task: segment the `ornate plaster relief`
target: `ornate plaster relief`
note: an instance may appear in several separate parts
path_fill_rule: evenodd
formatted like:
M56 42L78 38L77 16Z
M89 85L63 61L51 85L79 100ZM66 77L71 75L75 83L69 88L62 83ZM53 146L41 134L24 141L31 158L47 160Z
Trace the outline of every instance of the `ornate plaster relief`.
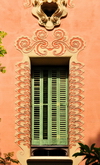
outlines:
M22 61L24 62L20 62L16 64L16 91L15 89L16 95L16 110L16 118L15 123L16 127L15 128L16 132L15 135L16 139L15 141L17 145L22 149L18 151L17 155L18 159L22 165L26 165L26 159L28 159L30 155L30 66L28 61L24 60Z
M34 35L30 38L27 36L22 36L17 39L15 44L16 48L22 52L23 54L27 54L30 57L32 57L34 53L34 57L36 56L40 56L44 57L45 56L49 57L56 56L65 56L67 55L69 57L73 56L73 54L76 54L80 52L84 47L84 43L83 39L77 36L73 37L69 39L65 32L61 29L58 29L53 32L53 41L50 41L50 37L48 32L45 30L40 30L42 29L38 30L37 30ZM50 34L51 36L51 33Z
M83 109L84 101L83 103L84 95L84 64L83 64L77 60L77 56L81 50L85 48L85 43L82 38L76 36L69 39L65 32L61 29L55 30L53 34L52 35L53 39L50 43L49 38L49 32L40 29L35 32L31 39L28 37L23 36L18 38L15 43L16 48L23 54L23 61L16 64L16 118L16 142L21 149L22 150L18 152L18 158L21 164L25 165L26 164L26 160L29 158L30 154L30 138L31 140L30 133L30 117L31 111L30 100L30 83L31 79L30 72L30 64L29 60L31 56L32 57L34 61L34 57L42 58L43 57L49 58L48 57L67 57L65 58L70 57L69 86L69 144L70 148L69 153L70 158L71 156L75 151L78 146L77 145L78 142L81 141L84 136L83 133L83 115L84 107ZM75 159L74 164L72 165L80 163L80 159Z
M33 0L33 5L34 7L32 11L32 14L36 16L39 20L40 21L38 21L40 25L44 26L47 30L52 30L54 27L59 25L60 23L60 19L63 17L67 15L67 10L66 8L67 4L66 0L43 0L39 1L37 0Z
M72 61L70 70L69 83L69 136L70 148L71 148L76 145L76 143L80 142L82 140L83 136L82 131L83 133L83 114L82 114L84 110L83 108L84 102L83 103L84 95L83 97L84 89L83 91L84 82L83 84L84 76L83 78L84 70L84 65L82 63L74 61ZM74 135L76 136L73 136Z
M38 21L40 25L44 26L47 30L51 30L56 26L60 25L60 19L63 17L67 16L68 12L67 14L67 5L71 6L72 0L27 0L27 1L24 5L27 7L31 7L29 6L33 5L32 14L37 17L39 21Z

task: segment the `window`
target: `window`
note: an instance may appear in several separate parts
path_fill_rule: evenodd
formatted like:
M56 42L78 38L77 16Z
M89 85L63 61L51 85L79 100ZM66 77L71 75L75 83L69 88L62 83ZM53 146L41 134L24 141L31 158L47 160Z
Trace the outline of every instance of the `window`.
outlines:
M68 145L68 107L67 109L68 101L68 68L66 67L61 66L53 67L54 66L48 67L43 67L36 66L32 67L32 140L31 144L36 147L36 145L41 147L42 146L54 146L58 147L62 145ZM61 151L60 149L59 152Z

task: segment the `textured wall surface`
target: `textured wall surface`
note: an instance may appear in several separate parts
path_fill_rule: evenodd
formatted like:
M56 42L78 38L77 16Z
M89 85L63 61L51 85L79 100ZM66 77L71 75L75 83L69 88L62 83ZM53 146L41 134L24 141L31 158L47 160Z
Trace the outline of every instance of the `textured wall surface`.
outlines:
M71 131L70 135L70 139L71 145L75 144L78 140L76 139L82 139L84 143L90 144L95 142L97 146L100 146L100 109L99 111L100 103L100 43L100 9L100 1L90 0L92 1L82 0L74 0L69 2L68 0L69 4L67 8L68 14L66 18L61 19L61 25L57 27L51 31L47 31L51 44L54 39L53 32L59 28L63 30L68 38L67 44L65 44L65 48L67 47L66 45L69 44L69 39L73 38L77 35L85 41L85 48L77 53L70 61L70 77L71 75L70 84L70 102L71 104L69 108L70 110L70 118L69 123L70 127L69 131ZM45 30L45 28L38 25L38 20L31 13L32 9L35 8L31 5L31 1L27 1L23 0L19 1L13 0L2 0L0 3L0 30L7 32L7 36L3 39L3 43L7 51L7 56L0 58L0 63L6 67L6 73L4 74L0 73L0 116L1 120L0 125L0 152L2 153L10 151L19 152L20 148L24 151L29 152L29 150L25 148L29 145L26 141L29 141L28 133L26 128L29 127L29 100L27 105L27 99L29 99L29 95L27 97L27 93L29 94L29 85L27 87L27 83L29 84L29 78L28 80L30 65L28 60L30 53L26 56L23 50L17 51L23 47L24 49L27 43L22 44L16 50L16 42L20 37L26 36L33 39L35 32L39 29ZM16 130L20 132L19 121L19 117L21 120L21 113L23 113L20 108L21 105L25 107L27 112L25 117L26 121L25 129L21 131L21 132L26 131L24 135L16 134ZM20 139L24 139L26 146L20 145ZM23 80L25 87L23 91L23 87ZM80 123L76 122L77 117ZM76 138L75 140L73 137L74 133ZM24 160L22 160L22 164L24 165ZM76 48L79 46L75 43ZM76 125L73 124L75 119ZM25 155L27 153L19 153ZM23 138L26 134L26 139ZM23 96L23 92L26 94ZM18 153L18 157L20 161L20 159ZM27 4L25 8L25 3ZM63 40L63 45L65 42ZM18 128L16 123L18 123ZM60 56L64 56L60 54ZM23 121L23 114L22 119Z

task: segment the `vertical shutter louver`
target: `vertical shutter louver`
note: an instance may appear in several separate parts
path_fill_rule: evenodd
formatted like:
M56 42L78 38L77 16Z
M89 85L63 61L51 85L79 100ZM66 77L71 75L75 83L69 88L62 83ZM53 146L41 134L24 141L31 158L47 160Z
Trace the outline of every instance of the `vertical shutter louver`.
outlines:
M34 125L34 127L32 127L32 136L34 138L31 138L36 140L35 142L37 145L40 138L40 71L38 70L36 70L33 75L32 84L33 84L32 87L32 108L33 106L32 111L32 126Z
M32 145L67 145L67 98L67 94L68 78L66 69L62 68L54 67L55 68L50 67L52 68L34 68L32 74Z
M67 84L66 80L67 82L66 75L66 71L65 70L61 70L60 73L60 89L59 87L60 91L60 144L66 144L67 130Z
M52 121L51 119L52 127L51 129L52 133L51 131L52 142L53 144L57 144L57 96L56 98L57 94L57 71L53 70L52 73L52 79L51 83L52 87L51 99L51 103L52 107L51 106L52 115L52 119L51 117Z

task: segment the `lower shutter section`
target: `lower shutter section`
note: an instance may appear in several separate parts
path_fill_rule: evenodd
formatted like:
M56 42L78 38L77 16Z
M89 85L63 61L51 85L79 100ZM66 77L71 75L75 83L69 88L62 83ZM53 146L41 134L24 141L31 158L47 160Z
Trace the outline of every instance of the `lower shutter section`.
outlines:
M60 67L40 68L34 67L32 71L32 145L66 145L68 144L67 140L68 136L67 123L67 114L68 86L68 77L66 68Z

